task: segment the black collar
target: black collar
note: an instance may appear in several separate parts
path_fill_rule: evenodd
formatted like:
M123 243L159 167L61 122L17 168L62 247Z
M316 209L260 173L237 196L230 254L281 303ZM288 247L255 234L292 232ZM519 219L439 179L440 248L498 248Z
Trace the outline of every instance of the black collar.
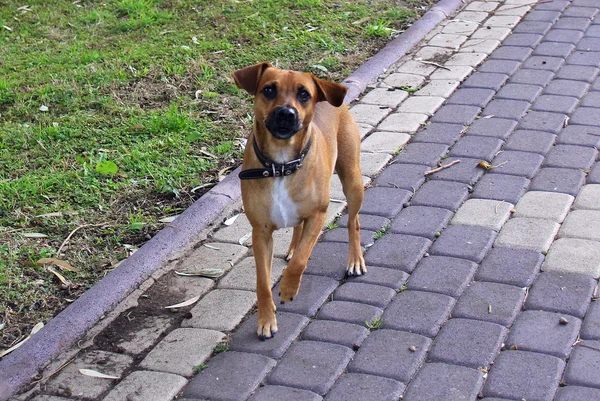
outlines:
M239 173L240 180L259 179L273 177L277 177L288 176L300 169L305 158L310 149L312 142L312 135L296 159L285 163L278 163L268 158L260 151L255 138L253 138L253 149L259 161L265 168L259 168L244 170Z

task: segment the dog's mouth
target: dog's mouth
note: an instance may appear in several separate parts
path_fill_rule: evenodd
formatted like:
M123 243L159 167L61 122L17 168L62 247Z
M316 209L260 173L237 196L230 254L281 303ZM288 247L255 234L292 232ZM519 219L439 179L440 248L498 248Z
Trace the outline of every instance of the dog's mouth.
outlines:
M275 138L284 140L290 138L298 132L302 128L302 124L299 118L298 112L294 107L279 106L272 110L265 121L265 125L269 131Z

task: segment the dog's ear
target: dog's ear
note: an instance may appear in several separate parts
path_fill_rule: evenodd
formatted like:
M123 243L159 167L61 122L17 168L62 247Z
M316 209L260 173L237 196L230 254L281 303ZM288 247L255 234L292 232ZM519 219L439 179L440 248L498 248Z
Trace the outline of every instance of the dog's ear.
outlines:
M266 69L271 67L270 63L264 62L262 63L248 66L238 70L233 73L233 77L236 84L240 89L243 89L252 95L256 94L258 83L262 75Z
M314 81L317 87L318 92L317 101L325 101L329 102L332 106L338 107L343 104L344 98L347 92L348 88L340 84L336 83L330 81L322 80L311 74Z

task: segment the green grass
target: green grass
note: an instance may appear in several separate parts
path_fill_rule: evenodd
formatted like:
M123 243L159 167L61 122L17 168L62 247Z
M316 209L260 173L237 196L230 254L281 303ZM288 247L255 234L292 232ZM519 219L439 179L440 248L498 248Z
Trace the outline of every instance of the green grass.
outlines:
M45 321L78 296L165 225L159 219L179 213L201 195L201 189L217 183L220 171L240 164L241 138L245 137L250 123L251 99L236 88L230 76L234 70L256 62L269 61L280 67L311 71L321 77L339 81L385 44L390 35L373 34L373 24L397 31L404 29L430 0L409 0L407 8L398 7L396 0L261 0L247 1L169 0L133 0L86 2L30 0L25 9L22 2L7 0L0 6L0 217L0 320L7 325L0 333L0 346L8 346L39 320ZM62 272L72 284L64 287L53 274L35 263L40 257L57 257L80 269L80 273ZM79 228L57 256L57 251L70 232ZM47 237L31 238L27 233L41 233Z

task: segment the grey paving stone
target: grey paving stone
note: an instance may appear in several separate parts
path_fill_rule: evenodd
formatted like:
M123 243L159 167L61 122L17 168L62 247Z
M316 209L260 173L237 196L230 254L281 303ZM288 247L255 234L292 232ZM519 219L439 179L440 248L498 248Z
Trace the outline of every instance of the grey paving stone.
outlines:
M467 319L454 318L449 320L440 332L434 341L428 356L429 361L446 363L468 367L475 369L480 367L489 368L503 344L504 339L508 331L505 327L494 323Z
M305 274L320 276L324 276L339 280L345 277L348 257L348 243L317 243L314 248L308 262Z
M565 58L575 49L574 45L570 43L550 42L542 42L535 48L533 54L539 56L547 56Z
M520 310L525 297L525 289L499 283L483 282L473 282L463 293L457 302L452 314L453 317L480 320L499 324L505 326L510 326Z
M542 87L537 85L533 85L517 83L509 83L503 87L496 93L496 98L501 99L507 99L522 100L528 102L533 102L538 96L542 91Z
M588 18L593 19L598 13L598 7L584 7L572 6L564 11L563 16Z
M587 340L600 340L600 302L596 301L592 302L585 316L581 330L580 335L582 339Z
M433 240L436 234L446 227L451 218L452 214L449 210L445 209L422 206L410 206L405 208L394 218L390 227L390 232L424 237Z
M337 242L348 243L349 239L348 234L348 230L345 228L334 228L323 233L320 241L327 242ZM363 247L374 242L374 238L375 232L363 229L360 229L360 242Z
M439 122L468 125L472 123L481 110L480 107L464 105L445 105L439 109L431 119L432 122Z
M551 401L555 395L564 367L564 362L560 359L552 356L523 351L503 351L497 358L487 378L483 391L484 396L497 397L518 400Z
M484 160L491 160L498 151L502 147L503 141L497 138L472 135L464 136L458 140L449 153L449 156L456 157L478 158Z
M411 201L411 205L416 206L424 206L439 207L451 210L457 209L467 197L469 188L467 185L456 182L449 182L436 180L427 182L421 187L413 197Z
M539 70L547 70L556 73L565 62L564 58L556 57L544 56L540 56L534 55L529 58L522 64L522 68L526 69ZM535 49L534 52L535 55Z
M553 10L541 10L535 9L527 14L523 19L523 21L540 21L555 22L560 17L561 13L557 11Z
M573 273L543 272L537 277L532 286L525 304L525 309L530 310L542 310L552 312L563 313L582 318L587 310L595 285L595 280L590 277Z
M566 145L556 145L546 157L544 165L550 167L568 168L577 169L590 169L593 164L596 160L597 154L597 150L589 148L585 148L580 146Z
M399 399L405 388L404 384L392 379L364 374L350 373L340 378L328 394L326 398L327 401L362 401L366 400L373 401L393 401Z
M479 281L486 281L502 283L522 287L529 287L539 271L544 258L542 254L537 252L522 249L500 248L493 248L482 262L477 272L475 279Z
M512 60L522 62L528 58L532 54L533 50L529 47L521 46L523 47L515 46L507 46L506 44L502 44L504 45L498 48L490 55L490 59L495 60Z
M341 301L331 301L324 305L319 312L318 319L325 320L331 320L365 326L365 322L370 322L377 318L381 317L383 312L380 308L370 305L358 303Z
M462 87L465 88L482 88L487 89L498 90L504 85L508 78L508 75L503 74L491 73L486 73L474 72L468 79L463 82Z
M344 370L354 354L351 349L340 345L328 343L309 341L301 341L294 344L268 376L267 381L270 384L286 386L308 390L318 394L323 395L327 393Z
M417 334L380 329L375 331L366 339L348 367L348 371L352 373L361 373L390 378L405 383L409 382L424 359L431 342L428 338ZM415 347L415 351L411 351L409 347Z
M524 195L516 206L516 211L512 217L525 217L549 220L559 223L563 221L570 209L574 199L571 195L553 192L529 191Z
M511 60L498 60L490 59L476 69L480 72L498 73L507 75L511 75L518 70L521 64L519 61Z
M589 26L592 22L587 18L565 17L559 19L554 25L553 28L558 29L569 29L574 30L585 31Z
M532 178L538 171L544 159L542 155L534 153L507 150L500 153L492 160L491 164L500 167L489 170L489 174L502 174L522 176L528 178Z
M378 187L386 187L399 188L413 191L412 190L417 188L423 184L425 180L424 172L428 171L431 167L423 165L411 164L393 163L384 169L382 173L374 180L374 185Z
M600 352L597 351L600 346L600 341L583 341L573 348L570 359L564 373L564 380L567 385L576 385L596 388L600 389L600 377L597 373L600 366Z
M580 192L576 198L573 207L574 209L595 210L600 210L600 185L596 184L589 184L583 186Z
M514 32L506 38L503 42L503 46L511 46L528 47L532 48L538 45L544 36L542 34L534 33L518 33Z
M281 303L278 295L279 291L279 283L273 290L273 299L279 311L289 312L312 317L338 285L337 281L333 279L309 274L303 274L299 292L292 302ZM344 261L346 265L347 257L345 254ZM330 243L327 245L335 245Z
M522 100L504 99L495 99L483 110L482 115L484 116L488 116L518 120L526 114L528 109L529 109L530 103Z
M362 175L367 177L371 177L379 173L389 162L392 158L392 154L382 153L373 153L361 152L360 157L360 163Z
M557 134L563 127L567 117L565 114L539 111L532 111L525 116L520 122L517 129L534 130L539 130Z
M302 330L308 323L308 319L300 315L278 311L277 316L277 335L267 341L261 341L256 334L257 328L258 315L254 314L240 325L236 330L231 337L230 348L233 351L261 354L271 358L280 358L298 336Z
M243 259L248 252L248 247L236 244L219 243L218 250L202 246L199 247L192 252L188 257L183 259L182 263L177 267L178 271L196 271L203 267L205 267L207 264L216 268L223 268L225 271L231 268L231 263L236 263L240 260Z
M507 141L504 147L505 150L512 150L538 153L544 155L551 150L556 140L556 135L547 132L526 130L516 130Z
M547 252L551 245L559 229L559 224L551 220L532 218L520 217L516 217L509 220L501 230L495 243L495 247L503 247L527 249L538 252Z
M226 276L222 278L219 282L218 288L222 289L226 288L250 291L256 291L256 265L253 257L247 257L228 272ZM282 259L274 258L272 266L271 281L272 287L278 281L281 276L283 270L286 266L286 262Z
M570 64L577 65L596 66L600 65L600 52L592 52L575 50L567 59L567 63Z
M596 210L574 210L569 213L564 221L558 234L559 237L576 238L594 241L600 241L600 233L598 229L600 226L600 211Z
M385 118L392 110L391 108L387 107L383 107L376 105L358 103L352 107L350 111L354 118L358 122L365 123L370 125L375 126Z
M546 191L566 193L575 196L585 181L585 175L582 171L573 169L544 167L537 174L533 179L529 188L530 191Z
M185 378L173 374L148 371L134 371L123 380L104 397L103 400L110 401L121 401L126 399L128 395L132 394L146 401L159 401L171 399L177 395L187 382Z
M535 69L521 69L511 76L509 84L519 84L536 85L542 87L547 85L551 81L554 76L554 72L550 71Z
M473 262L462 259L440 256L431 256L421 260L412 274L407 284L409 290L432 292L448 295L454 297L460 296L471 280L477 269L477 264Z
M31 399L31 401L68 401L68 399L67 398L51 396L49 395L39 395ZM13 399L9 400L12 401L13 401Z
M376 231L386 226L390 223L390 219L384 217L372 215L367 215L359 214L361 229L372 231ZM348 221L348 216L347 214L338 219L337 224L341 227L347 227Z
M596 241L573 238L558 238L552 245L541 270L548 271L579 273L596 278L600 277L600 244Z
M570 123L573 124L589 125L598 127L600 124L600 110L596 108L590 107L579 107L572 115Z
M513 30L513 35L516 33L520 33L537 34L542 35L546 34L551 27L552 27L552 23L548 22L540 21L521 21Z
M456 160L460 160L460 163L455 164L450 168L440 171L429 176L431 180L452 181L471 185L474 183L484 174L485 170L478 166L482 159L465 158L461 157L447 157L441 165L447 165Z
M578 31L574 30L558 29L551 29L545 36L545 40L552 42L556 42L569 43L576 44L583 36L583 32Z
M255 292L237 290L223 289L217 289L210 292L197 303L190 311L192 317L182 322L182 327L202 328L219 331L230 331L234 329L248 312L254 305L256 301L256 296Z
M600 92L590 92L584 96L581 102L581 106L586 107L600 107Z
M448 146L443 144L431 143L411 143L402 150L394 159L394 163L415 164L420 164L428 166L434 166L440 159L448 151Z
M537 99L531 107L534 110L552 112L563 113L568 114L572 113L575 109L579 101L579 99L572 97L567 96L549 95L542 95Z
M366 264L376 266L397 269L410 273L427 250L431 244L431 241L425 238L401 234L386 234L385 236L376 241L374 245L367 250L365 257Z
M600 389L596 389L587 387L567 386L565 387L559 388L555 401L570 401L591 400L600 399Z
M579 330L581 326L581 320L574 317L558 313L539 311L524 311L518 315L512 327L505 344L507 349L515 349L542 353L552 355L562 359L568 358L573 344L577 339ZM567 324L561 324L561 319L566 319Z
M474 369L438 363L426 363L411 382L403 398L404 401L427 401L460 399L469 400L475 400L483 384L483 377L482 373Z
M453 225L444 230L431 248L429 253L432 255L447 256L470 260L479 263L491 247L493 242L496 237L496 233L493 230L481 227L458 225Z
M369 330L364 326L364 322L360 325L336 321L318 320L311 322L302 335L302 339L307 340L325 342L329 342L342 345L351 348L359 347L369 334Z
M363 214L368 214L377 215L388 218L392 218L399 213L403 206L410 198L412 191L391 187L375 187L373 188L369 188L365 191L363 203L361 210Z
M125 352L131 354L140 354L155 344L159 337L171 328L172 320L169 316L140 316L136 318L136 325L135 330L130 330L120 334L120 339L116 341L116 346Z
M579 125L569 125L562 130L558 136L557 143L562 144L583 146L587 147L600 148L600 127L596 127Z
M600 72L599 68L592 66L569 65L565 65L557 72L556 77L558 79L574 80L579 81L583 81L589 83L593 83L597 77ZM581 33L576 31L561 31L563 32L570 32L577 35L581 35ZM563 35L568 37L568 35Z
M451 222L452 225L464 225L479 226L498 231L510 216L511 210L514 206L510 203L484 199L469 199L458 209Z
M516 204L529 185L529 181L528 178L502 174L486 174L478 181L472 194L472 198L491 199L505 201L512 204Z
M576 81L568 79L553 79L544 90L544 93L547 94L569 96L579 98L583 96L588 90L590 85L588 83L581 81Z
M259 388L249 399L248 401L271 401L275 400L298 401L323 401L322 397L312 392L289 387L268 385Z
M460 124L436 123L431 123L425 127L413 137L413 142L418 142L437 143L451 145L461 136L464 129L464 125Z
M398 106L401 102L407 98L409 94L405 91L392 88L375 88L367 93L367 94L360 99L361 103L373 104L377 105L390 107L393 108Z
M514 130L518 122L509 119L497 118L487 118L485 119L478 119L468 128L468 135L486 136L493 137L504 140L509 137Z
M476 88L460 88L448 99L447 104L470 105L480 107L485 107L494 96L494 91L490 89Z
M392 302L384 312L383 317L383 328L399 330L424 335L430 337L434 337L448 317L454 305L455 301L452 297L446 295L427 292L407 290L398 293Z
M368 266L368 274L364 274L360 276L354 276L347 278L348 282L364 283L385 286L395 290L401 288L405 283L408 278L408 274L400 270L386 268L373 266Z
M362 283L358 283L348 282L337 288L333 295L333 300L362 303L382 308L385 308L396 294L396 292L389 288L377 285Z

